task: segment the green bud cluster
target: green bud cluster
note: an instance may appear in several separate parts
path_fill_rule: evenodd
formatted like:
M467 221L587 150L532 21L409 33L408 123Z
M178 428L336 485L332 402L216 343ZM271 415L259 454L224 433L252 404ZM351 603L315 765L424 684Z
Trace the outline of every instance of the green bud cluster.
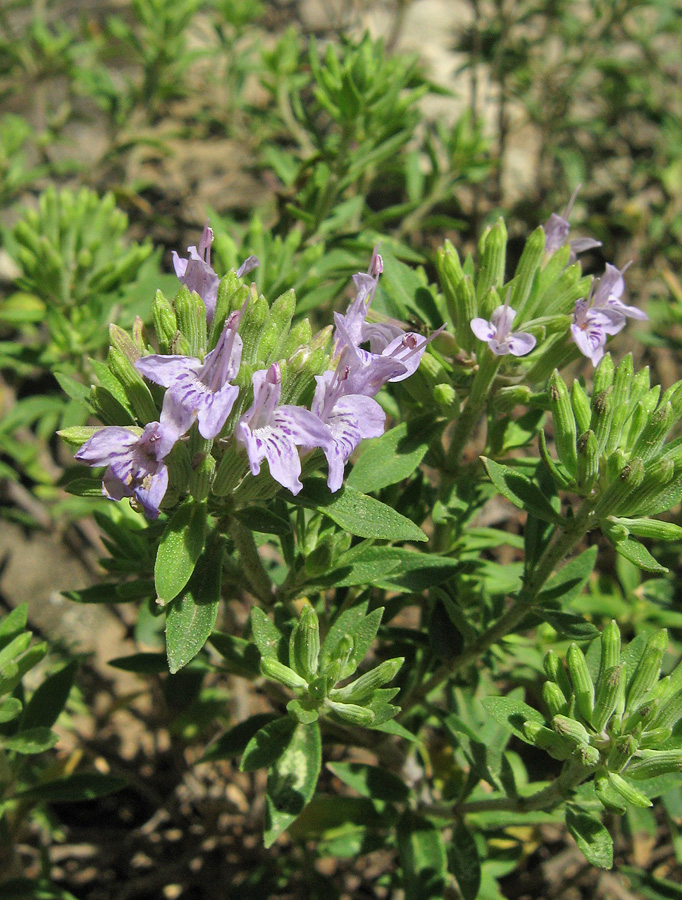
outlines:
M527 720L522 729L527 740L557 759L578 761L594 776L596 794L605 807L622 812L627 805L650 806L650 801L633 782L640 782L659 775L682 771L682 751L671 738L675 726L682 718L682 663L669 676L661 678L661 665L667 649L667 632L663 629L652 633L638 654L631 651L621 654L620 631L613 620L602 632L599 667L595 678L584 652L574 642L568 649L565 665L551 649L545 658L545 671L549 679L543 686L542 694L550 719L549 725Z
M546 232L540 226L529 236L512 277L507 279L507 231L504 220L500 219L484 232L479 241L477 264L470 255L462 262L455 247L448 240L437 252L435 262L442 294L438 299L440 312L464 357L471 359L474 353L480 353L481 343L472 332L471 321L478 316L490 321L491 312L508 298L509 305L516 312L512 330L528 332L537 338L537 346L530 359L529 382L542 383L556 363L559 343L569 355L573 349L566 345L566 332L570 324L576 300L587 295L592 281L592 277L583 277L579 262L569 265L570 248L568 244L550 255L546 251ZM523 361L515 359L515 365Z
M223 430L225 438L206 443L191 452L191 470L188 478L186 454L173 452L167 459L170 483L180 490L168 493L165 505L181 499L180 493L188 492L197 499L209 499L219 512L229 494L231 508L249 505L256 499L266 499L276 493L278 486L265 472L262 478L245 478L249 470L246 456L230 437L239 418L253 401L252 378L254 372L278 362L282 378L282 403L309 406L315 390L315 377L330 368L331 328L325 328L314 336L308 318L292 324L296 305L294 291L287 291L270 305L254 286L244 285L233 270L220 281L213 321L207 324L206 308L199 295L182 286L172 302L157 290L152 306L152 319L159 353L191 356L201 360L216 346L230 313L244 309L239 328L243 349L240 370L233 382L241 389ZM105 364L92 359L91 367L99 383L91 388L88 399L93 411L104 425L143 426L159 419L164 394L162 389L144 379L135 366L136 360L157 350L147 344L142 323L137 321L132 337L116 325L109 326L110 347ZM64 439L77 447L86 439L71 428L60 433ZM189 434L198 436L195 426Z
M325 641L321 646L318 616L312 606L305 604L291 632L288 643L288 664L283 662L259 643L262 655L261 671L264 676L279 683L295 694L295 698L287 704L288 715L305 725L317 720L320 715L328 715L338 721L368 727L381 724L394 716L399 710L389 702L398 692L399 688L383 688L386 684L394 679L404 662L403 656L387 660L349 681L356 672L360 660L377 632L383 610L377 610L366 616L356 617L353 628L347 633L339 634L339 629L332 626ZM262 613L255 612L254 632Z
M548 403L552 417L557 461L551 458L543 441L541 451L558 485L589 499L593 506L593 520L624 556L648 554L633 538L648 537L666 541L682 538L682 527L668 523L651 521L647 517L669 510L682 496L682 452L676 442L665 442L682 415L682 381L675 384L662 395L659 386L650 387L648 367L635 374L631 355L626 356L616 369L608 353L596 369L592 394L590 399L579 382L574 382L570 391L556 369L549 378ZM647 567L654 571L663 569L651 557Z

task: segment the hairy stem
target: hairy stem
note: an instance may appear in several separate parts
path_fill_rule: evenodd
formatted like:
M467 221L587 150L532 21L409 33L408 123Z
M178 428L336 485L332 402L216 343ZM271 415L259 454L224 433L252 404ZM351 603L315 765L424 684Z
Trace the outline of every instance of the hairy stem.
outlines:
M573 519L567 521L565 525L557 526L553 536L527 580L519 596L509 607L499 620L488 628L455 659L440 666L426 682L415 687L403 703L399 719L403 719L430 694L451 677L476 662L489 648L514 631L528 613L538 595L559 564L572 550L589 528L589 521L592 514L592 505L586 500Z

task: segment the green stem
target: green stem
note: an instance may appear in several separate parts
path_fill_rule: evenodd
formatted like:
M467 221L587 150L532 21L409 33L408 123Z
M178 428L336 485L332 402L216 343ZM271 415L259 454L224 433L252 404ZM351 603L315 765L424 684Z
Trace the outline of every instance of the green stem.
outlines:
M575 789L593 773L595 767L588 768L576 761L569 763L559 776L544 788L529 796L523 797L495 797L488 799L476 800L463 803L455 808L456 814L461 815L472 813L498 810L513 812L528 812L540 810L548 810L558 805L569 797Z
M534 601L563 558L568 555L589 528L589 520L593 510L592 503L585 501L573 519L567 521L566 526L557 526L553 536L523 588L519 597L509 607L499 620L486 630L455 659L439 667L428 680L414 689L403 704L399 719L403 719L430 694L455 674L475 663L489 648L514 631L528 613Z
M274 600L274 588L271 580L261 560L252 532L233 517L229 523L229 531L239 552L242 569L252 591L259 600L270 603Z
M463 450L485 407L492 384L501 362L501 358L486 350L481 353L478 370L471 387L471 391L464 404L455 426L451 444L447 451L446 472L453 473L458 468Z

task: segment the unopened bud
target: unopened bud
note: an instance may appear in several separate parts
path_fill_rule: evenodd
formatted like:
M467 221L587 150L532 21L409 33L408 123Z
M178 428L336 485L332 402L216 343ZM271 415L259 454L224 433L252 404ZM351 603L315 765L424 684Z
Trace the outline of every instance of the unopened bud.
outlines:
M573 643L568 647L567 658L567 663L576 699L576 704L580 713L586 721L590 723L594 705L594 685L583 653L577 644Z
M599 451L597 438L594 432L590 430L580 436L578 439L576 447L577 451L577 475L576 479L579 488L586 493L590 491L599 473Z
M365 727L370 726L374 721L375 717L372 710L355 704L340 702L328 699L327 704L340 718L352 724Z
M608 758L608 767L610 771L620 772L629 761L638 748L638 741L631 735L625 735L615 739Z
M559 760L565 760L570 758L576 745L571 742L540 723L531 721L526 721L523 726L523 731L528 741L539 748L544 750L552 757Z
M206 309L199 295L189 291L187 287L183 285L173 301L178 323L178 329L188 342L190 356L199 358L203 356L207 343L206 318Z
M554 437L559 458L569 472L575 476L577 471L576 442L576 424L569 396L565 383L556 369L550 378L549 385L549 398L555 433Z
M572 695L572 689L563 662L554 651L550 649L545 656L543 665L547 676L558 685L564 695L565 699L569 701Z
M667 630L661 629L653 634L647 642L644 651L630 683L626 697L627 710L631 714L635 712L657 682L660 674L662 660L668 646Z
M584 726L574 719L563 715L555 715L552 720L552 725L557 734L562 735L576 744L589 744L589 734Z
M584 390L578 381L574 380L571 387L571 403L578 430L581 434L589 429L592 414L589 400Z
M597 732L601 732L605 727L618 707L624 677L623 666L619 665L608 668L599 678L592 721L593 726Z
M528 238L516 269L512 285L512 293L510 305L517 311L517 315L524 314L526 303L529 297L534 280L542 262L544 256L546 237L543 227L539 225Z
M331 698L338 701L353 703L366 699L377 689L394 678L400 669L404 661L404 656L385 661L342 688L334 688L330 693Z
M292 690L305 690L308 686L306 681L297 673L292 669L279 661L271 657L265 657L261 659L260 668L262 673L267 677L277 681Z
M616 773L610 772L608 777L612 786L623 798L628 803L636 807L645 808L652 806L652 801L634 787L620 775Z
M644 750L638 754L639 758L630 763L627 769L627 776L637 780L642 780L667 774L682 771L682 750L670 750L666 751Z
M296 306L296 299L294 290L289 290L274 301L271 307L267 321L264 326L259 339L256 352L256 364L261 367L265 367L275 360L279 358L279 354L286 342Z
M558 685L551 681L544 682L542 690L542 696L551 716L555 716L560 714L564 714L567 710L568 704L564 695Z
M314 609L306 604L301 611L300 617L292 632L290 643L290 662L293 668L309 682L317 674L320 647L319 622Z

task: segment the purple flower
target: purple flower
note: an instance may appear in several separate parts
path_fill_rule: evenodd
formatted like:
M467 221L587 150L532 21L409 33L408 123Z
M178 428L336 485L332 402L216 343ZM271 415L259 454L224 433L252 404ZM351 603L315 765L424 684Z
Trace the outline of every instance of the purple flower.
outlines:
M210 264L210 253L213 240L213 231L206 222L198 247L194 246L188 247L189 259L181 258L176 251L172 252L173 264L178 279L192 291L196 292L201 298L206 309L208 322L212 320L215 310L218 288L220 279Z
M240 419L235 430L235 439L245 445L252 474L258 475L263 459L267 459L271 476L295 495L303 488L300 480L301 464L296 446L320 447L326 450L331 444L331 438L325 425L309 410L293 405L278 406L281 393L281 372L278 364L274 363L266 370L256 371L253 375L254 403Z
M213 242L213 231L207 222L205 226L198 247L194 246L188 247L189 259L179 257L176 251L172 252L173 264L178 279L187 286L189 290L198 293L202 300L206 309L207 320L210 324L214 316L220 279L211 266L211 246ZM253 255L247 258L237 270L237 276L242 277L259 266L259 259Z
M156 518L168 485L168 470L163 460L167 456L178 437L177 431L163 423L151 421L139 435L127 428L112 426L100 428L76 453L75 458L86 462L91 466L107 466L102 487L104 495L114 500L120 500L125 497L135 498L149 518Z
M345 315L335 313L335 350L337 357L346 352L344 364L349 370L344 393L372 396L388 381L395 382L404 380L416 371L427 346L444 328L439 329L428 339L414 332L407 332L396 322L367 323L366 317L383 268L383 262L375 247L367 273L357 273L353 279L357 289L356 298L350 305ZM370 351L360 348L362 343L369 343Z
M328 485L330 491L335 492L342 486L345 463L363 438L379 437L384 431L385 414L377 402L369 396L346 392L346 384L350 371L349 366L344 363L344 352L336 370L326 372L316 377L317 386L311 410L327 428L331 437L331 443L323 449L329 466Z
M536 339L532 334L524 332L511 332L512 323L516 315L516 311L508 305L509 295L505 303L499 306L493 311L490 322L479 317L473 319L470 324L472 331L479 340L486 342L495 355L502 355L511 354L518 357L530 353L536 345Z
M376 248L374 248L367 273L358 273L352 277L357 290L356 297L349 307L345 315L335 313L335 320L342 322L346 333L352 343L358 346L370 339L367 333L368 325L365 320L379 281L379 277L383 271L383 261ZM396 336L393 334L390 339Z
M597 309L592 307L589 299L580 299L575 303L574 322L571 326L571 332L574 341L580 350L596 367L604 355L607 336L615 334L622 329L625 319L619 314L607 309Z
M544 227L546 237L545 250L550 255L565 245L569 238L570 226L568 219L581 185L578 185L570 199L563 216L556 213L552 214ZM570 261L575 261L578 253L601 246L601 242L591 238L580 238L570 241Z
M148 379L167 388L163 404L162 421L172 422L179 434L184 434L197 419L200 434L206 439L213 439L220 433L231 411L239 392L238 387L230 383L239 371L242 351L242 340L237 331L243 310L234 312L228 317L216 346L202 361L193 357L165 355L150 355L135 361L136 368Z
M621 328L624 326L628 317L640 320L647 320L648 316L642 311L635 307L624 304L622 298L625 288L623 275L627 268L620 270L616 267L607 263L605 273L599 281L593 297L592 305L593 309L615 314L622 321Z

